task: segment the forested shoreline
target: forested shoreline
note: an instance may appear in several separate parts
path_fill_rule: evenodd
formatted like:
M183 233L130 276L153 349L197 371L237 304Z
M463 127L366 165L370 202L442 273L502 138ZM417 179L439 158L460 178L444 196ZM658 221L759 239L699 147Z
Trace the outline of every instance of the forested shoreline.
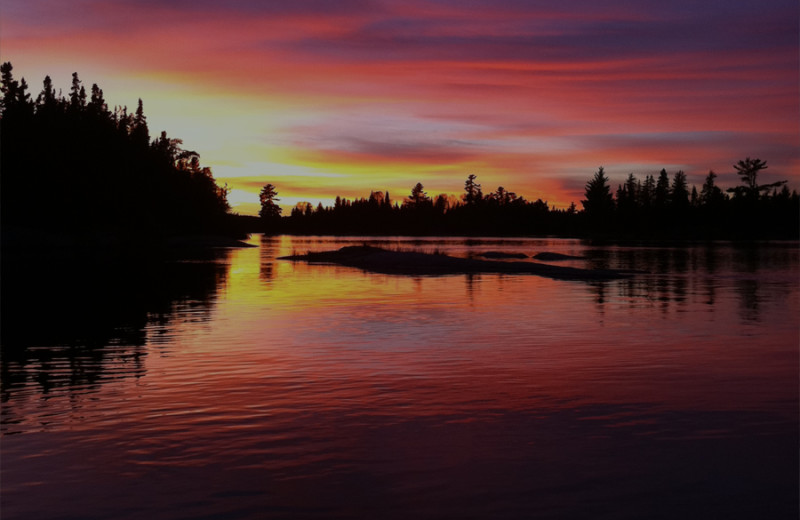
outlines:
M109 108L97 83L87 90L75 72L68 95L57 94L48 75L41 91L34 100L25 79L14 80L11 63L0 66L0 151L0 218L4 239L10 234L34 232L82 238L89 242L107 239L138 243L160 241L170 237L201 234L232 235L245 232L338 235L556 236L590 238L653 240L729 240L798 239L800 235L800 197L783 181L759 185L759 173L768 167L765 160L745 158L734 165L742 184L724 189L716 185L716 174L710 171L701 187L689 186L684 171L637 177L632 173L614 189L602 166L587 183L581 207L554 208L541 199L531 201L503 187L485 192L474 174L467 177L461 195L441 194L429 196L421 182L412 187L409 194L395 199L386 191L375 191L354 201L337 197L333 207L299 202L288 215L282 215L278 187L268 182L260 193L260 217L233 215L227 200L228 188L217 184L210 169L201 165L198 152L182 149L182 141L163 132L152 140L141 98L133 114L125 107Z
M587 184L580 210L574 203L564 209L549 207L548 202L538 199L532 202L502 187L485 194L475 175L468 175L460 198L445 193L430 198L420 182L415 185L408 196L394 200L388 192L372 191L369 196L351 201L337 197L333 207L299 202L288 216L281 217L277 187L271 184L265 185L261 193L261 220L267 232L306 234L356 234L503 236L555 236L587 238L650 240L733 240L798 239L800 234L800 197L782 181L763 185L758 184L758 173L767 167L765 160L745 158L734 165L743 183L723 191L715 182L716 174L711 170L700 189L688 185L684 171L678 171L671 177L663 168L657 178L650 174L642 181L632 174L614 192L602 166Z
M68 95L57 94L48 75L44 80L42 90L34 100L29 92L26 80L14 80L11 63L0 66L1 81L0 158L1 186L0 215L3 232L35 231L99 240L106 238L147 242L175 235L227 231L229 227L227 188L218 186L210 169L201 165L198 152L182 149L182 140L168 137L165 131L152 141L141 99L133 114L125 107L109 108L98 85L94 83L88 91L75 72Z

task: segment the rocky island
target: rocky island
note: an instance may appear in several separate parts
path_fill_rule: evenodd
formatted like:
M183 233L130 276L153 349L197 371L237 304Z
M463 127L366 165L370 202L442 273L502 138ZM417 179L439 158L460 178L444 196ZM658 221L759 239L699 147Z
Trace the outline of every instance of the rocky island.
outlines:
M608 280L633 276L630 272L620 270L602 269L585 269L530 262L497 261L454 257L442 254L433 254L417 252L393 251L366 245L362 246L348 246L334 251L310 252L305 254L280 257L279 260L300 261L322 264L332 264L358 268L367 271L386 274L421 275L439 275L489 273L530 274L557 279L578 280Z

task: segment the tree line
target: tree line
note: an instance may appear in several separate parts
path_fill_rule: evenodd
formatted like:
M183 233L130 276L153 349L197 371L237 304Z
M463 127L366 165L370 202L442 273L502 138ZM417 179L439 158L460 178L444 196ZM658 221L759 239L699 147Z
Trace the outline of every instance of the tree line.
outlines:
M218 186L210 169L201 165L198 152L182 149L182 140L168 137L165 131L152 140L141 98L133 114L125 106L109 108L102 90L95 83L87 90L77 73L73 73L71 87L67 95L57 93L49 76L45 77L41 91L34 99L24 78L18 81L13 77L11 62L0 65L0 149L0 168L2 184L0 208L3 229L37 230L75 235L109 234L141 238L174 234L216 231L225 226L228 211L227 188Z
M580 211L574 203L565 209L551 207L541 199L530 201L501 186L485 194L475 175L468 175L460 197L443 194L430 197L420 182L412 187L409 195L398 200L391 199L388 192L374 191L367 197L350 200L337 197L334 206L312 205L306 202L297 203L288 216L281 216L277 186L266 184L260 193L262 226L267 232L319 234L400 234L513 236L518 235L550 235L584 237L646 239L796 239L800 233L800 198L796 191L789 191L785 181L766 184L758 184L758 173L767 168L766 161L747 158L733 165L743 183L724 191L714 182L718 175L710 171L699 191L695 186L689 187L685 173L679 170L671 178L664 168L657 177L648 174L643 181L630 174L614 193L602 166L587 183Z
M549 207L547 202L540 199L532 202L502 187L490 193L484 193L475 175L469 175L465 183L465 194L460 198L447 194L429 195L420 182L413 186L408 196L394 200L388 191L373 191L366 197L350 200L337 196L333 206L313 205L301 201L291 211L290 215L282 217L276 185L268 184L261 191L261 218L265 231L275 233L330 234L495 235L510 236L524 234L575 234L577 221L571 218L578 213L574 206L563 210Z
M554 208L540 198L532 202L501 186L486 193L473 174L467 177L461 195L429 195L421 182L414 185L408 194L396 200L386 191L373 191L366 197L348 200L338 196L333 206L299 204L283 217L275 184L266 184L260 192L260 219L229 214L228 188L217 184L210 169L201 165L199 154L183 148L181 139L167 137L166 131L152 139L141 99L132 114L125 106L109 108L97 83L87 89L75 72L67 95L57 93L48 75L34 100L25 79L14 79L10 62L0 65L0 222L4 232L17 229L92 236L108 234L139 239L189 233L229 233L235 230L309 234L552 235L584 237L721 239L798 238L799 197L782 182L760 184L758 174L768 167L765 161L747 158L734 165L742 184L722 191L716 184L714 171L709 173L700 189L689 187L685 173L647 175L642 181L632 174L613 192L602 166L587 183L581 210L573 203L567 208Z

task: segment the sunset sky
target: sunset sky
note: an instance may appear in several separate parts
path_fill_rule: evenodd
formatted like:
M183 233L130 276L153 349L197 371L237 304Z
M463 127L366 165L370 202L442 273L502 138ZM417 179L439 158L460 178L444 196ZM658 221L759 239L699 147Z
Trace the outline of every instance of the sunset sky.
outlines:
M738 183L731 164L749 155L769 162L763 182L789 179L791 188L800 189L800 9L797 0L666 1L662 0L555 1L547 0L436 1L302 0L283 1L137 0L4 0L0 13L0 60L13 63L16 78L25 77L36 96L47 73L66 94L74 71L88 87L97 82L109 104L133 107L142 98L152 137L164 130L198 153L219 181L233 188L228 200L242 214L258 213L258 191L267 181L276 185L285 209L300 201L331 203L337 195L352 198L387 189L397 201L420 181L430 195L462 192L465 176L474 172L486 192L502 186L533 201L539 197L560 208L581 200L585 183L602 164L616 187L631 171L638 176L682 168L697 187L711 168L724 188Z

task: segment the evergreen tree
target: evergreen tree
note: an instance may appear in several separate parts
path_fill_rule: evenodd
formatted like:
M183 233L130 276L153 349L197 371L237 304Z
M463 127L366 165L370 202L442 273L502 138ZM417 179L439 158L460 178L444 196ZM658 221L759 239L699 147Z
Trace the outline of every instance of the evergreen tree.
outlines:
M96 83L92 85L90 99L88 105L89 111L95 115L101 115L106 113L108 109L106 102L103 96L103 92Z
M653 175L647 175L644 183L642 184L640 192L640 198L641 206L645 208L650 208L654 204L656 183L655 179Z
M714 180L718 176L711 170L708 174L701 189L699 200L700 206L717 206L723 202L726 197L720 188L716 186Z
M654 193L654 206L658 208L665 208L669 203L670 186L669 179L666 169L662 169L659 174L658 180L657 180Z
M68 97L57 96L50 77L46 77L36 103L32 103L24 80L19 84L13 79L11 63L0 65L0 86L4 111L0 120L0 168L3 184L0 193L0 224L35 230L45 229L53 233L90 234L100 231L127 237L157 237L176 232L196 232L220 225L228 209L227 188L216 185L209 168L201 167L198 159L192 171L181 171L175 163L149 148L135 145L128 131L131 122L124 108L115 114L109 112L98 86L93 85L91 102L87 105L85 90L75 72ZM29 195L36 193L36 209L31 209ZM144 121L144 113L140 109L139 120Z
M418 182L412 189L409 197L406 204L412 207L419 208L430 204L430 199L427 195L422 184Z
M50 77L48 74L43 81L43 90L39 95L37 99L37 104L43 107L48 108L52 108L57 102L56 94Z
M586 184L585 191L585 195L586 199L581 201L587 214L591 217L605 218L610 215L614 208L614 201L608 183L608 179L604 172L604 168L601 166L590 181Z
M483 199L483 195L481 189L481 185L476 182L476 175L470 174L465 182L465 192L463 196L464 202L468 205L472 205L480 203Z
M274 185L267 183L262 189L259 195L261 205L261 209L259 215L262 219L269 220L274 220L280 217L282 209L275 203L281 199L277 198L278 193L276 190Z
M141 97L138 101L138 105L132 122L131 137L135 143L142 147L147 147L150 143L149 131L143 109L143 103Z
M632 218L632 215L639 205L638 196L638 184L633 173L630 173L624 184L618 186L617 195L617 206L620 211L626 214L626 218Z
M767 192L771 189L779 187L788 182L786 180L764 185L758 185L757 178L759 172L768 168L767 163L757 158L753 159L748 157L744 160L740 160L734 167L739 175L743 185L727 190L738 196L743 196L752 201L755 201L759 199L761 192Z
M4 62L0 67L0 91L3 95L2 105L0 105L0 109L5 110L5 108L13 104L17 97L17 91L19 87L19 83L13 79L13 73L12 75L13 65L9 62Z
M30 93L27 93L28 85L24 77L20 81L19 86L17 90L17 103L24 105L31 105Z
M84 88L82 85L77 72L72 73L72 85L70 91L70 108L79 111L83 109L86 105L86 93Z
M436 196L434 200L434 208L437 214L443 215L447 212L448 208L449 200L446 194L443 193Z
M672 206L678 209L684 209L689 206L689 194L686 174L681 169L675 173L670 191L670 199Z

